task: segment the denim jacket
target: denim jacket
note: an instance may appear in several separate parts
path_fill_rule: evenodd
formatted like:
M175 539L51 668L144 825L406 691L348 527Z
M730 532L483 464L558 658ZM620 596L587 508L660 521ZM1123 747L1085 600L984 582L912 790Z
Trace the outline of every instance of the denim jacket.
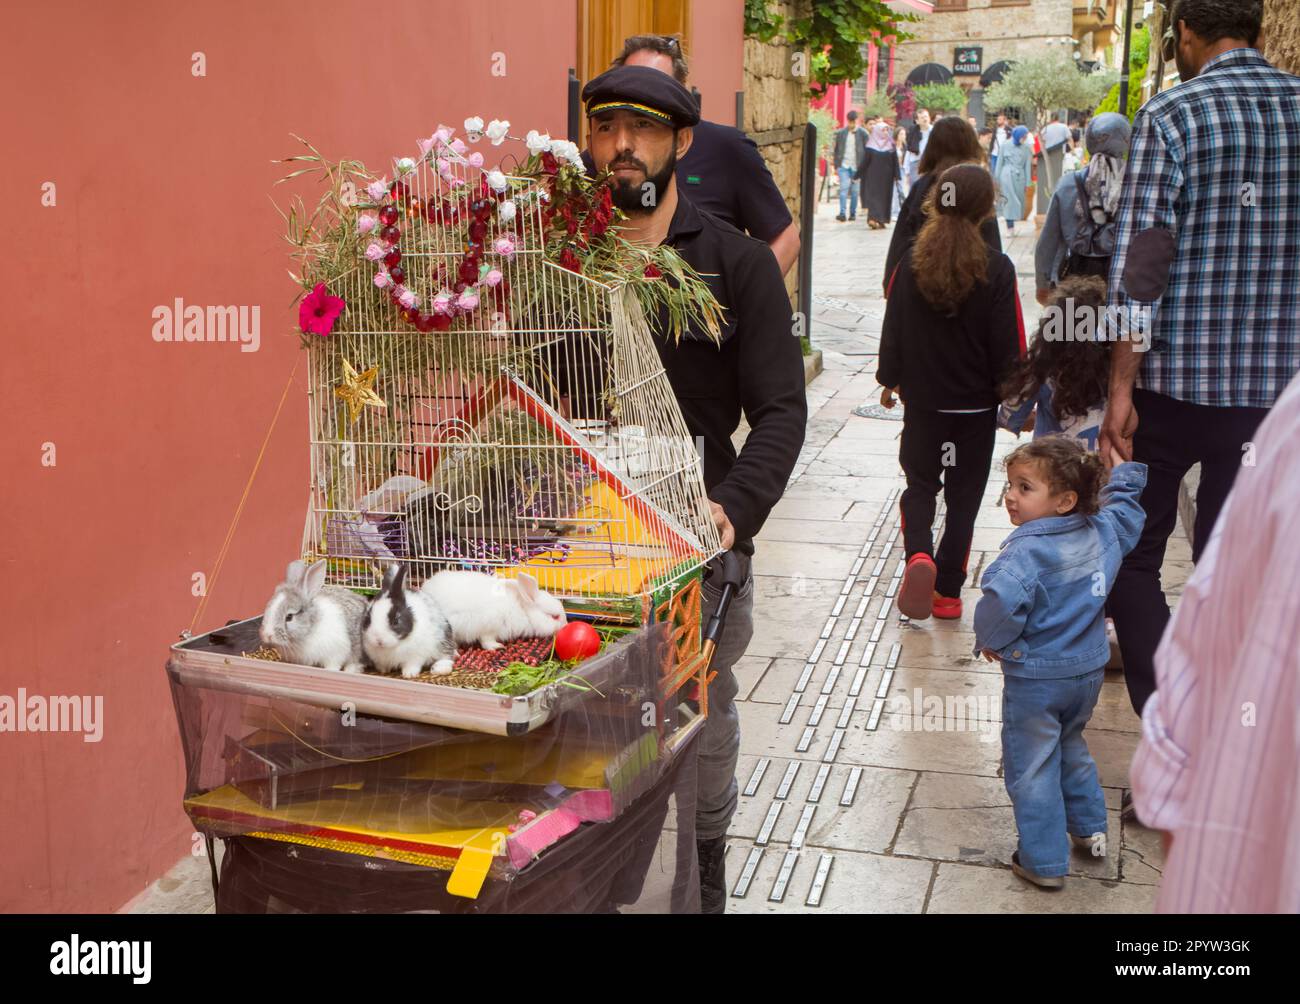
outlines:
M975 653L987 648L999 654L1005 675L1036 679L1056 679L1081 675L1104 666L1110 657L1104 622L1104 604L1124 556L1137 544L1146 517L1138 501L1146 482L1147 466L1137 463L1121 463L1113 469L1109 483L1102 491L1100 512L1091 516L1075 514L1037 519L1017 527L1003 543L1001 553L983 574L980 584L983 594L974 611Z

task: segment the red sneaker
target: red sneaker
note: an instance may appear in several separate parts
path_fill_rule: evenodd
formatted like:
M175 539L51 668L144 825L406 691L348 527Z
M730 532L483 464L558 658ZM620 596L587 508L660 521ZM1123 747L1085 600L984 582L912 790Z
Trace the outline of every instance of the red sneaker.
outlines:
M960 597L945 597L935 592L932 599L932 608L933 616L942 619L959 619L962 614L962 602Z
M937 571L935 563L927 553L919 552L908 558L899 592L897 605L900 612L913 620L923 620L931 617L933 592Z

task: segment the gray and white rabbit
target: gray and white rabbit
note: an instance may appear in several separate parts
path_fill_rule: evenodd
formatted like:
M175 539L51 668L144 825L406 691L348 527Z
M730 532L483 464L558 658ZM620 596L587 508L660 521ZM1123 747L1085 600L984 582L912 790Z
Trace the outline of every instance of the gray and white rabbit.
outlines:
M361 621L366 609L366 599L341 586L325 585L327 562L322 558L310 565L298 559L289 564L285 581L277 587L264 612L259 632L260 642L274 647L285 661L353 673L364 672L364 657L361 644Z
M486 650L500 649L504 641L527 637L552 637L566 622L566 613L559 599L540 589L535 579L523 572L512 579L473 571L450 570L437 573L425 582L420 591L433 600L450 623L457 644L479 644Z
M404 678L415 678L431 662L433 675L446 675L452 672L456 649L446 617L432 600L419 590L407 591L404 587L406 565L392 564L385 573L380 592L370 603L363 616L362 629L363 651L381 673L399 669Z

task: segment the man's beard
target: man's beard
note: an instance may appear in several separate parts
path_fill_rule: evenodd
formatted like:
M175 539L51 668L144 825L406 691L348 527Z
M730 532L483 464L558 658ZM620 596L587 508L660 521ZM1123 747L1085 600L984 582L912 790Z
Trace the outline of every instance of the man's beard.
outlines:
M670 151L664 166L657 172L650 174L644 164L631 158L617 158L608 165L610 171L619 166L633 166L647 172L646 180L640 186L627 179L616 178L611 182L612 203L629 216L643 215L653 212L662 198L675 171L676 161L675 145Z

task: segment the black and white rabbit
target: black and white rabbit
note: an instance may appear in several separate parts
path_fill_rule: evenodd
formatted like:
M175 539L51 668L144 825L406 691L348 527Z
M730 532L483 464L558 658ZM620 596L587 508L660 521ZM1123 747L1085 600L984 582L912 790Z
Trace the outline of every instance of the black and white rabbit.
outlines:
M300 560L289 563L285 581L277 587L265 610L259 631L260 642L274 647L285 661L353 673L364 672L364 657L361 644L361 621L366 609L366 599L346 588L325 584L327 565L323 558L309 565Z
M388 672L399 668L404 679L418 676L427 664L433 663L433 675L446 675L452 672L456 649L447 619L433 600L418 590L409 592L403 587L407 570L404 565L392 564L385 573L380 591L364 612L362 624L362 643L365 654L379 671Z

